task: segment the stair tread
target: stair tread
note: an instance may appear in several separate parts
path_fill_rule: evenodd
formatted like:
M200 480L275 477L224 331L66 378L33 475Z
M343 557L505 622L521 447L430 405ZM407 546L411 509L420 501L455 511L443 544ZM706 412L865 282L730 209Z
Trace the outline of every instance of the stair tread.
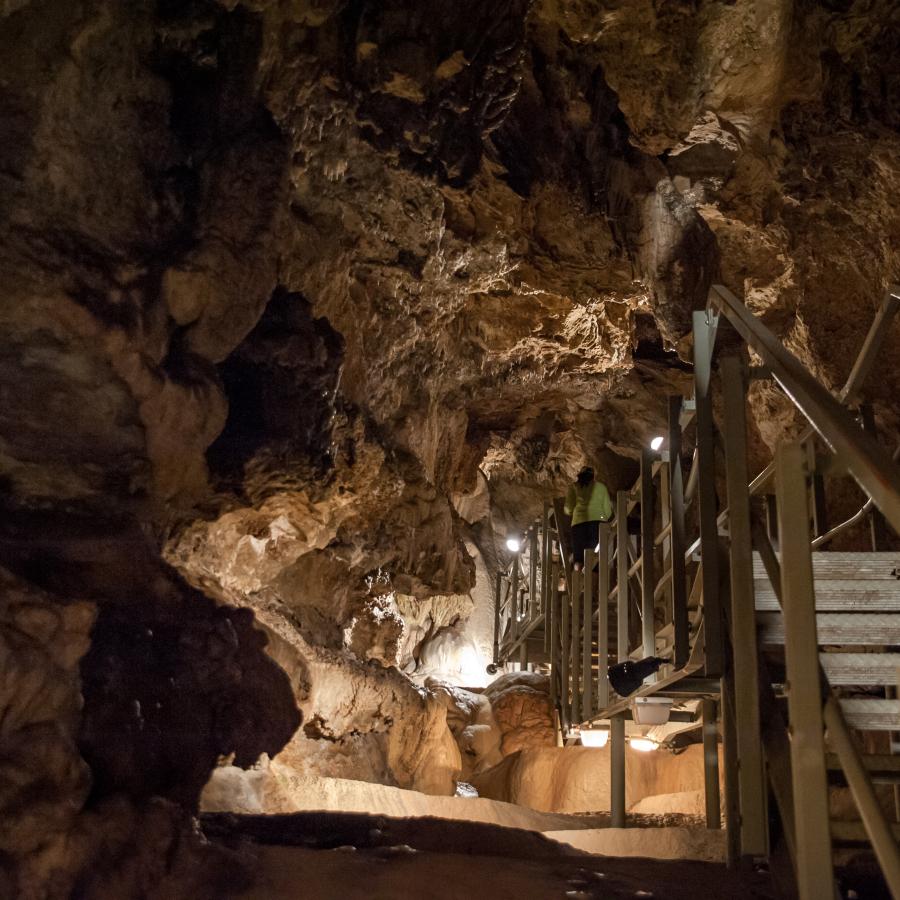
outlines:
M815 582L816 609L822 611L861 611L879 611L900 613L900 581L851 580L847 579L829 579ZM768 580L756 578L754 582L755 602L757 611L779 611L780 607L774 590Z
M846 698L839 701L845 720L850 727L862 730L892 731L900 729L900 700L891 700L880 698Z
M820 656L820 661L829 681L833 686L842 685L875 685L896 684L900 668L900 653L857 653L823 652Z
M815 580L822 578L864 580L898 580L893 571L900 569L900 552L838 552L822 551L813 553L813 563ZM766 578L766 572L760 556L754 552L754 578Z
M887 645L900 644L900 615L875 613L817 613L818 644L823 645ZM763 645L778 645L784 643L784 621L781 612L763 612L756 615L759 627L760 641Z

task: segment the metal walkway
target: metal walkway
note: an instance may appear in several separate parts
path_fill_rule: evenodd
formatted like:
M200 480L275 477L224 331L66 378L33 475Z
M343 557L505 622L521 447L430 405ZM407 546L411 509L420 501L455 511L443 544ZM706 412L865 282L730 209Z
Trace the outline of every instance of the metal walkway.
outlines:
M707 825L721 828L717 742L720 734L724 751L725 814L730 863L773 855L769 802L774 799L800 900L839 897L833 875L833 846L868 841L893 896L900 899L900 855L896 835L900 814L900 708L900 552L887 552L889 528L900 535L900 467L875 438L872 409L860 404L861 389L900 305L900 288L889 290L842 392L833 397L725 287L714 286L706 310L694 313L694 397L670 397L666 440L661 451L642 450L640 478L630 490L617 493L615 520L601 526L598 549L585 553L584 576L568 567L567 520L558 500L528 530L525 546L496 584L494 661L548 666L561 735L573 739L581 728L609 728L613 825L625 825L625 724L636 696L671 696L677 716L701 726L707 761ZM750 481L747 453L747 391L754 380L773 381L809 423L803 434L780 442L772 464ZM671 659L631 697L617 697L605 675L609 664L652 656ZM866 496L859 512L832 528L828 522L827 485L850 476ZM861 818L856 822L830 822L828 784L837 777L849 786ZM832 553L826 549L835 536L860 523L868 523L872 553ZM894 784L893 816L883 810L873 784Z

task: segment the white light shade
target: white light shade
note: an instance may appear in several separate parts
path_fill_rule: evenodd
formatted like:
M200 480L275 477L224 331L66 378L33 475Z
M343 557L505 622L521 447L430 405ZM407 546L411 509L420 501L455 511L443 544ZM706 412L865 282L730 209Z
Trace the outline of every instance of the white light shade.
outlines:
M509 537L506 542L506 545L509 550L513 552L519 552L521 548L521 543L519 539L514 537Z
M658 749L658 745L655 741L645 738L630 738L629 743L632 749L642 752L648 752Z
M609 731L604 729L583 729L580 734L582 745L586 747L601 748L607 745L609 738Z
M658 451L661 447L665 439L661 436L656 436L650 441L650 446L653 451Z

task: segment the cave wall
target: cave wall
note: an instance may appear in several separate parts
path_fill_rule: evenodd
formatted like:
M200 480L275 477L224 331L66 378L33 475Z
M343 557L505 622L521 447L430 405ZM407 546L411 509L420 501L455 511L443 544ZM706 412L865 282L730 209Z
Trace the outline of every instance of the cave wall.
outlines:
M613 487L629 483L636 453L664 420L666 394L689 388L689 321L715 277L731 288L830 386L842 384L886 285L900 270L898 8L889 0L507 0L492 4L461 0L435 8L408 0L137 0L7 0L0 8L0 551L4 665L53 690L0 732L22 782L50 800L34 810L48 837L3 843L2 878L71 883L114 832L124 861L149 821L170 850L178 844L205 777L220 758L245 766L284 747L297 768L449 792L459 765L439 689L412 685L458 658L457 636L484 652L485 582L503 561L501 536L524 523L590 459ZM760 466L792 413L775 391L756 383L751 397L753 465ZM897 368L885 363L865 390L883 434L897 439ZM172 849L169 868L122 864L127 891L173 877L181 857ZM42 775L21 752L28 728L53 761ZM898 357L900 326L893 325L883 360ZM58 843L80 828L87 836L79 852ZM2 827L23 814L12 791Z

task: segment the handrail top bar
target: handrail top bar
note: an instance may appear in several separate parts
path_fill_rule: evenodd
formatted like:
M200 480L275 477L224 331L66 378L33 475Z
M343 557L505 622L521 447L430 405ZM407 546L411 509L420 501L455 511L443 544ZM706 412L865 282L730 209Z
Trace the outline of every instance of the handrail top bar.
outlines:
M859 429L846 409L811 375L794 355L789 352L763 323L732 293L722 285L712 285L708 300L725 315L738 333L772 371L773 377L867 494L871 497L895 530L900 531L900 473L884 449L869 435Z

